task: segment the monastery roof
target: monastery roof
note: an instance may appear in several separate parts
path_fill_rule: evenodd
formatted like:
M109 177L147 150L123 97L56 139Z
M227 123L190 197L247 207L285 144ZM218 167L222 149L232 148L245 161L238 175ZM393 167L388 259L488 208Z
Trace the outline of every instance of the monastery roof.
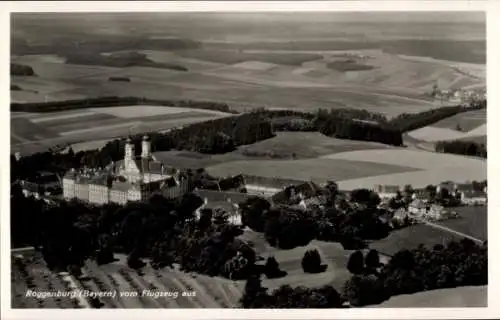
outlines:
M140 157L136 157L138 158L134 159L135 164L142 174L143 173L158 174L162 174L163 169L163 174L172 175L176 174L177 170L171 167L167 167L161 162L151 158L148 159ZM120 167L123 167L124 163L124 160L120 160L115 164Z

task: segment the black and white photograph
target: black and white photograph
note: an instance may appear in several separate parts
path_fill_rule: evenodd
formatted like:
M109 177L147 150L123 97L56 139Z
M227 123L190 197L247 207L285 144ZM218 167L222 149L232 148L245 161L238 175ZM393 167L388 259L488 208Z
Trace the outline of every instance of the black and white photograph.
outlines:
M241 309L488 308L488 225L486 11L363 11L341 12L319 10L303 12L10 12L10 305L12 309Z

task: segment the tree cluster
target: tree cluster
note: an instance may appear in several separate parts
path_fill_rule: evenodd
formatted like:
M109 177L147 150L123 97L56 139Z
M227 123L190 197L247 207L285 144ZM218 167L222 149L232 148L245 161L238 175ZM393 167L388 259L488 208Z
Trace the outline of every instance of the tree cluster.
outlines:
M440 141L435 144L435 148L436 152L440 152L447 153L463 155L474 156L483 158L487 158L487 146L483 143L479 143L474 141L468 140L456 140L452 141Z
M458 242L452 241L445 246L436 244L431 250L422 245L412 250L403 249L395 254L388 263L381 268L380 272L374 274L357 272L344 286L343 295L353 306L360 306L379 303L392 296L430 290L475 285L485 285L488 281L487 244L478 245L466 238ZM360 265L359 253L356 254L356 271L359 271ZM368 255L365 262L368 263Z
M179 100L161 100L149 99L142 97L129 97L107 96L103 97L82 99L44 102L11 103L11 111L30 112L51 112L78 109L123 106L129 106L146 104L162 106L188 107L192 108L214 110L224 112L232 112L227 104L215 102L207 101Z
M338 204L335 198L324 209L314 208L305 211L294 207L284 205L272 207L268 201L257 197L253 197L240 204L243 225L247 226L255 231L264 233L266 239L270 245L285 249L307 245L311 240L316 239L324 241L340 242L347 248L364 247L363 240L385 238L388 234L390 229L387 223L383 222L379 217L386 213L383 209L378 209L373 206L381 200L369 193L355 192L355 200L366 203L350 203Z

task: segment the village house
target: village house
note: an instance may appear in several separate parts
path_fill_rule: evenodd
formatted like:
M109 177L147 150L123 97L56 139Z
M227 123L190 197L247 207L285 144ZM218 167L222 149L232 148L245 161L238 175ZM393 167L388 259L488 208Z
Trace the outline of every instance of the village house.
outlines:
M460 193L461 198L460 198L462 203L466 205L486 205L487 201L487 196L486 192L478 190L474 190L470 191L464 191Z
M375 191L379 196L381 200L388 200L397 196L400 191L400 187L395 185L376 185L375 187Z

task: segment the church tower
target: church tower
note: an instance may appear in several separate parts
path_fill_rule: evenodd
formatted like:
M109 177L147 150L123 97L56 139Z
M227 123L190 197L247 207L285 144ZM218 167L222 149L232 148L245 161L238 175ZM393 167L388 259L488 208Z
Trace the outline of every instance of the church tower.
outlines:
M149 159L152 157L151 150L151 142L150 138L146 135L143 137L142 146L142 152L141 157L144 159Z
M133 167L135 156L135 147L133 143L131 138L130 137L126 139L125 149L125 153L124 162L125 168L124 168L126 172L130 172Z

